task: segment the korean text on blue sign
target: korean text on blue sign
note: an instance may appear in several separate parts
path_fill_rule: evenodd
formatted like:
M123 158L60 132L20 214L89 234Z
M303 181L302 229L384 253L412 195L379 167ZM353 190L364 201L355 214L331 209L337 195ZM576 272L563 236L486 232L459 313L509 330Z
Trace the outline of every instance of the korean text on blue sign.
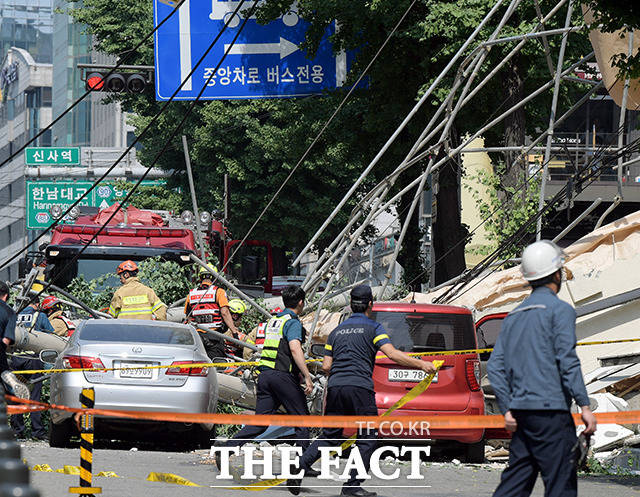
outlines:
M335 26L329 27L314 57L310 60L299 47L310 24L300 18L296 9L265 25L259 25L254 17L248 19L236 42L232 43L246 16L241 12L253 7L254 1L245 1L238 14L233 15L239 1L206 0L185 0L178 10L155 34L155 57L156 99L167 101L183 81L187 81L174 99L181 100L194 100L206 84L202 99L238 99L292 97L316 94L342 85L346 74L347 58L345 54L334 54L329 38L334 32ZM160 0L154 0L154 21L156 25L171 14L172 8ZM190 72L228 20L229 26L190 78ZM209 79L227 49L229 53L216 73Z

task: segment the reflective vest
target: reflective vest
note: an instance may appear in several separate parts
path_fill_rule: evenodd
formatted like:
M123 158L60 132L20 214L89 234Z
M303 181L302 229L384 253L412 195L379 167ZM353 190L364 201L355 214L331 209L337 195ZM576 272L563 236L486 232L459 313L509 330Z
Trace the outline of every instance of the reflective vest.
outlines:
M166 305L158 298L153 290L140 282L137 277L131 277L115 292L109 309L109 313L116 318L127 319L137 319L150 320L155 318L161 320L166 320Z
M214 328L222 328L223 322L216 296L218 288L214 286L203 289L196 288L191 290L187 298L187 304L184 311L191 317L188 318L200 324L207 324ZM205 330L198 330L205 333Z
M265 340L266 334L266 328L268 323L267 322L263 322L258 325L256 332L255 345L262 349Z
M273 318L266 324L265 337L260 359L259 365L280 371L288 372L292 372L293 361L288 341L284 337L283 332L286 322L293 317L286 313L285 315Z

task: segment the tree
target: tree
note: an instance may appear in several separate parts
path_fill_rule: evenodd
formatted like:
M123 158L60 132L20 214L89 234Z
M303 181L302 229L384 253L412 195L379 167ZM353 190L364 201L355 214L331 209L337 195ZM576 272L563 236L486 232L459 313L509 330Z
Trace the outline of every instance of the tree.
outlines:
M251 235L290 249L302 247L413 105L493 5L493 0L418 0L369 72L367 88L358 89ZM157 163L161 167L174 170L169 186L180 186L186 191L180 134L189 136L198 200L204 209L220 208L223 196L222 178L225 173L231 177L231 228L236 235L245 234L345 94L340 89L315 98L257 101L217 101L198 104L184 127ZM371 2L328 2L324 0L298 0L299 12L311 25L302 48L313 55L328 25L337 20L341 28L331 37L336 50L357 50L357 56L347 80L349 84L365 68L412 0L375 0ZM453 141L484 124L492 116L550 78L541 43L532 40L501 74L507 84L497 78L476 97L475 105L462 112L451 135ZM116 55L125 53L152 27L150 2L121 3L114 0L84 0L84 7L72 12L77 21L86 23L100 50ZM442 259L437 281L451 278L464 268L464 246L466 231L460 221L458 197L460 166L454 159L443 170L437 196L441 223L435 231L436 259ZM399 164L453 83L450 77L390 148L359 193L364 193ZM488 145L522 143L524 135L547 124L549 94L534 101L485 136ZM173 127L184 116L189 103L172 103L158 120L151 133L141 138L140 160L148 166L164 145ZM412 223L399 262L406 268L406 281L426 282L424 262L413 244L421 237L416 223ZM133 122L139 133L159 108L150 91L141 96L122 95L123 106L137 114ZM527 175L524 162L510 155L500 185L504 196ZM294 0L266 0L257 11L258 20L264 23L287 12ZM533 27L536 14L529 2L522 2L516 13L517 27L504 29L505 36ZM355 203L351 200L317 243L320 250L339 232ZM494 46L478 78L482 78L514 45ZM143 47L127 63L151 64L153 54L150 46ZM404 187L426 164L423 160L395 184L396 191ZM571 41L569 53L586 53L584 43ZM478 37L486 38L496 26L498 15ZM554 2L542 0L542 9L546 12ZM559 46L560 37L550 40L553 51ZM557 20L547 24L547 30L558 26Z

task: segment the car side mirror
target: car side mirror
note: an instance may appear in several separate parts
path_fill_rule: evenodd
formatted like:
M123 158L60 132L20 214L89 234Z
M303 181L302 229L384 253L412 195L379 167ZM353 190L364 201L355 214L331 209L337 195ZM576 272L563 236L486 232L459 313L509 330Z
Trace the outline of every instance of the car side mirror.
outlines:
M316 343L311 345L311 354L315 356L322 357L326 354L324 352L325 350L325 345L320 343Z
M44 349L39 353L39 357L42 362L45 363L50 364L54 364L59 356L59 352L53 349Z

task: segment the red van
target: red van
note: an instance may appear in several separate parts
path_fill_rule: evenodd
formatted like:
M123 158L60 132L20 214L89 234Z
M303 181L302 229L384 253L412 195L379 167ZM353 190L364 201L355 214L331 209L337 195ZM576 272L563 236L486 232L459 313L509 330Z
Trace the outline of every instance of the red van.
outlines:
M477 342L473 316L469 309L456 306L392 302L375 302L373 306L373 319L383 325L395 347L405 352L430 352L477 349ZM471 353L458 355L437 355L425 357L425 360L444 360L443 365L427 391L394 413L394 415L484 415L484 398L480 383L480 363L478 354ZM378 412L383 413L420 381L424 376L423 371L400 366L383 356L377 359L373 374ZM467 462L482 462L484 458L484 429L435 430L425 434L416 429L390 433L380 433L381 438L423 439L453 441L465 444L465 454Z

